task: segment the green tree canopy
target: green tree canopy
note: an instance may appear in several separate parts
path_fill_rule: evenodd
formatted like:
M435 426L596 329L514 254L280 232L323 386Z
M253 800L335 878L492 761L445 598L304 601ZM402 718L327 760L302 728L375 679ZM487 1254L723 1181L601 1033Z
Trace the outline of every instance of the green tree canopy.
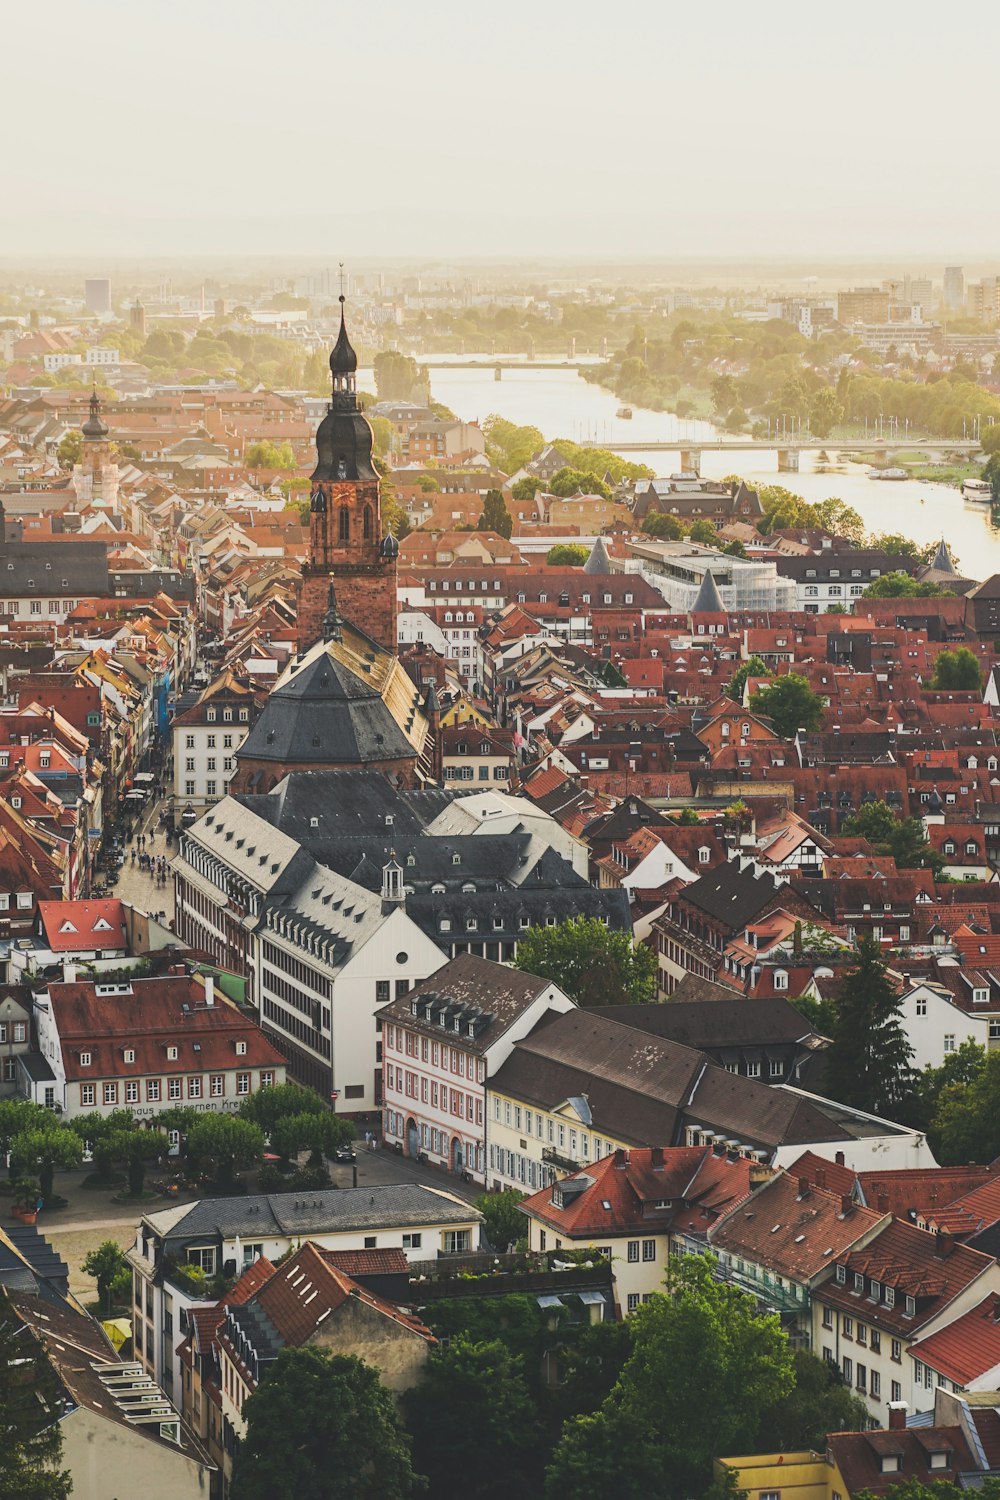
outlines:
M216 1184L224 1193L233 1189L237 1172L252 1166L261 1160L264 1148L264 1136L259 1126L238 1116L207 1112L200 1115L187 1134L187 1149L189 1155L214 1167Z
M857 813L844 820L840 831L846 836L866 838L877 853L892 855L898 868L930 868L936 877L940 875L945 861L943 855L931 846L926 836L923 823L917 818L901 819L884 800L878 799L862 806Z
M23 1174L38 1176L41 1196L46 1203L52 1201L54 1174L57 1168L69 1169L78 1165L82 1156L82 1142L74 1131L57 1123L53 1116L50 1123L37 1128L30 1128L17 1135L11 1143L12 1164Z
M711 522L704 519L699 519L692 524L689 534L692 542L704 546L718 548L719 542L717 530Z
M835 391L831 388L825 387L815 393L809 406L809 425L812 432L821 439L827 438L835 426L842 421L844 413Z
M109 1239L102 1242L96 1247L89 1251L82 1262L82 1271L96 1280L98 1299L102 1308L106 1313L110 1312L112 1303L111 1290L113 1283L129 1270L128 1263L117 1241Z
M545 486L547 492L560 497L570 497L581 491L585 494L596 494L605 499L610 499L611 493L609 486L602 480L589 473L570 467L564 467L555 473L552 478Z
M762 1414L762 1426L756 1445L758 1451L771 1452L802 1450L825 1451L827 1433L866 1430L870 1419L866 1402L845 1386L838 1366L805 1350L796 1349L792 1355L795 1384L793 1389Z
M468 1496L470 1500L509 1500L510 1495L538 1493L543 1462L541 1426L525 1376L523 1360L498 1340L474 1343L461 1333L430 1357L423 1380L404 1396L404 1406L414 1441L414 1458L417 1469L428 1477L430 1495ZM442 1430L442 1413L447 1413L447 1426Z
M936 658L933 675L929 684L932 689L939 690L967 691L972 690L980 692L983 684L978 659L967 647L959 647L954 650L943 650Z
M495 414L490 414L483 423L483 430L486 442L486 453L491 462L506 474L512 474L527 465L534 456L540 452L545 445L544 435L538 428L531 426L518 426Z
M586 562L589 555L589 550L585 545L569 544L564 543L556 545L550 548L546 556L546 563L550 566L557 566L574 567L581 566Z
M243 1100L239 1112L241 1117L260 1126L265 1133L270 1132L278 1121L288 1116L296 1116L311 1113L319 1114L327 1112L327 1106L315 1091L293 1082L289 1082L260 1089Z
M256 469L289 470L296 466L295 456L291 444L286 441L278 444L268 440L261 440L247 445L244 455L244 463L247 468Z
M843 977L836 997L830 1047L827 1053L823 1075L823 1092L837 1102L891 1119L912 1108L916 1082L911 1064L913 1053L904 1029L900 996L887 974L886 961L877 942L869 938L860 938L857 943L858 965Z
M416 387L426 386L426 374L412 357L394 349L376 353L373 364L377 392L380 401L413 399Z
M936 1155L943 1165L955 1165L994 1160L1000 1153L1000 1052L988 1051L983 1059L967 1058L957 1077L944 1084L938 1092L929 1131Z
M750 707L752 712L771 720L777 733L787 739L794 739L799 729L809 732L818 729L822 721L824 710L822 699L812 691L806 678L798 674L789 672L775 679L767 686L758 690L751 696Z
M59 1468L62 1455L61 1404L51 1368L38 1341L26 1333L4 1289L0 1289L0 1482L0 1500L67 1500L73 1485L70 1473Z
M487 490L484 498L483 509L476 527L478 531L493 532L507 539L511 536L513 529L513 519L506 505L503 494L500 490L492 488Z
M533 475L526 475L515 482L511 488L511 496L516 501L525 502L532 501L538 490L544 487L540 478Z
M233 1500L274 1500L278 1496L294 1496L296 1500L406 1500L422 1488L412 1469L408 1439L390 1394L381 1383L376 1371L355 1357L330 1356L314 1345L283 1349L265 1379L243 1406L247 1430L236 1456L232 1486Z
M715 1456L752 1451L765 1416L794 1388L794 1369L787 1339L776 1315L759 1315L753 1298L714 1277L711 1256L690 1256L672 1265L666 1294L655 1294L631 1319L632 1349L619 1379L597 1414L567 1422L548 1471L546 1495L554 1500L603 1500L610 1494L637 1497L643 1494L674 1500L701 1493L710 1480ZM611 1489L601 1487L612 1472L615 1455L618 1473Z
M883 574L868 585L864 593L865 598L932 597L941 595L947 592L934 583L919 582L906 573L897 571Z
M551 980L580 1005L640 1004L655 1001L657 968L655 954L643 945L634 943L631 932L613 931L596 918L581 917L562 922L551 928L530 927L521 937L518 944L516 966L523 971Z
M660 539L679 540L684 536L684 529L682 523L677 517L664 513L650 512L643 520L641 524L641 530L646 534Z
M507 1250L509 1246L527 1237L527 1219L517 1208L527 1195L516 1189L506 1189L498 1192L489 1192L479 1196L475 1201L475 1207L484 1215L484 1226L488 1240L494 1250L502 1252Z
M748 678L763 678L771 676L771 671L763 659L756 655L752 655L736 671L727 685L726 695L738 703L742 703L746 684Z
M75 429L66 433L60 441L57 448L57 458L60 466L64 469L71 469L79 462L83 446L83 437L80 431Z

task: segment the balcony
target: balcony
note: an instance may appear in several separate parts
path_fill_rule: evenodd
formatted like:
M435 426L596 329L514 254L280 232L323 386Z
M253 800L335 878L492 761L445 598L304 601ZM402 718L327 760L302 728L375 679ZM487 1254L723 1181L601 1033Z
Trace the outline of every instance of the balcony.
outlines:
M542 1151L542 1161L569 1173L575 1173L588 1164L579 1162L553 1147L544 1147Z

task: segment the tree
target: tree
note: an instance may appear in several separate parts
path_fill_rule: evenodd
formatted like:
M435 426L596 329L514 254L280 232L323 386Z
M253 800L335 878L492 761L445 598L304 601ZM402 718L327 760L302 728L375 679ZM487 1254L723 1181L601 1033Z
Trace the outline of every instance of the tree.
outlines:
M684 536L683 525L677 517L664 513L654 513L647 514L641 524L641 530L646 534L661 539L678 540Z
M930 868L935 877L939 876L945 863L943 855L931 846L926 836L923 823L915 818L900 819L894 810L883 800L879 799L865 805L855 814L844 820L841 831L845 836L867 838L877 853L892 855L898 868Z
M72 1488L71 1474L58 1468L62 1455L61 1404L52 1370L39 1341L27 1333L5 1291L0 1289L0 1470L0 1500L66 1500Z
M911 1064L913 1053L903 1025L900 996L886 972L886 963L877 941L861 937L857 943L858 965L844 976L837 993L830 1044L822 1077L825 1094L842 1104L891 1119L899 1111L912 1107L916 1081Z
M538 428L531 426L518 426L495 414L490 414L482 424L486 445L486 453L489 459L506 474L511 474L526 466L545 445L544 435Z
M432 1353L423 1380L402 1398L414 1443L414 1460L418 1471L428 1476L430 1493L449 1497L468 1496L470 1500L507 1500L512 1495L537 1493L542 1470L542 1430L524 1372L524 1359L511 1353L500 1340L475 1343L462 1334L452 1339L446 1349Z
M483 1214L485 1231L490 1244L497 1251L505 1251L512 1245L526 1236L527 1221L517 1208L527 1195L516 1189L506 1189L502 1191L482 1194L475 1201L475 1207Z
M283 1349L264 1380L244 1404L246 1434L237 1451L232 1482L232 1500L274 1500L275 1495L294 1496L296 1500L405 1500L422 1488L412 1469L409 1441L398 1416L393 1398L381 1383L377 1371L354 1357L329 1355L315 1345Z
M71 469L79 462L83 446L83 437L81 431L73 429L64 435L57 447L57 458L60 466L64 469Z
M759 1451L825 1450L827 1433L864 1430L868 1428L869 1416L866 1402L844 1385L839 1366L817 1357L809 1351L798 1349L792 1354L795 1383L794 1389L762 1415L762 1428L755 1445Z
M413 358L395 350L387 350L376 353L373 363L376 387L380 401L412 399L415 386L426 385L426 371L422 370Z
M919 583L907 573L898 571L883 574L871 582L864 591L864 598L934 597L944 595L947 591L932 583Z
M713 1458L721 1454L752 1452L764 1418L794 1387L794 1372L788 1342L776 1315L758 1315L754 1300L732 1285L716 1280L711 1256L690 1256L672 1264L665 1294L655 1294L631 1319L633 1349L615 1386L597 1414L567 1422L547 1474L547 1495L568 1500L602 1500L609 1494L632 1496L651 1494L671 1500L702 1492L711 1478ZM618 1474L611 1489L601 1487L617 1461Z
M699 519L692 524L689 535L692 542L700 545L718 548L718 534L714 525L707 520Z
M257 1125L266 1133L270 1132L278 1121L288 1116L296 1116L311 1113L319 1114L327 1112L327 1106L315 1091L293 1082L289 1082L260 1089L242 1101L239 1112L240 1117Z
M244 452L244 465L250 469L290 470L296 467L296 462L294 452L289 441L277 444L267 439L249 444Z
M235 1184L236 1173L260 1161L264 1148L264 1136L259 1126L235 1116L212 1113L205 1113L199 1117L188 1133L187 1148L189 1155L203 1162L209 1161L214 1165L216 1186L224 1193L233 1191Z
M128 1274L128 1263L118 1243L110 1239L104 1241L86 1255L82 1263L84 1273L95 1278L97 1285L98 1300L104 1312L110 1312L112 1303L111 1292L112 1285L124 1272Z
M892 1500L967 1500L968 1490L949 1480L932 1480L927 1483L913 1476L891 1486ZM1000 1500L1000 1479L995 1475L986 1475L976 1480L976 1493L988 1500ZM885 1491L876 1492L866 1489L854 1491L853 1500L884 1500Z
M631 932L613 931L596 918L581 917L565 921L552 928L530 927L521 937L518 944L516 966L523 971L551 980L581 1006L650 1003L655 1000L657 967L655 954L643 945L634 944Z
M500 490L491 488L486 493L484 497L483 509L476 527L477 531L493 532L509 540L513 530L513 520Z
M942 690L967 691L971 690L982 692L982 679L978 659L967 647L960 647L955 650L945 650L940 652L935 662L934 672L929 685L933 689Z
M538 490L543 487L541 479L533 475L526 475L515 482L511 488L511 496L515 501L526 502L532 501Z
M142 1197L144 1189L147 1163L162 1154L166 1144L164 1135L158 1130L139 1129L118 1133L113 1142L113 1149L117 1157L123 1161L127 1172L129 1196L136 1198Z
M324 1158L332 1158L339 1147L355 1140L355 1129L349 1120L339 1117L330 1110L319 1112L311 1111L296 1115L286 1115L277 1120L272 1128L271 1139L274 1150L285 1158L293 1157L303 1150L310 1150L312 1166L322 1166Z
M794 739L799 729L811 732L818 728L823 718L824 706L821 698L812 691L806 678L796 673L787 673L753 694L750 701L750 708L753 713L770 719L777 733L787 739Z
M604 481L587 472L571 467L564 467L555 473L545 488L548 493L566 498L581 492L585 494L596 494L605 499L611 499L611 490Z
M550 548L546 556L546 562L549 566L580 567L586 562L589 555L589 550L585 545L567 544L558 544Z
M967 1059L964 1074L945 1084L939 1091L929 1129L935 1152L942 1164L951 1165L993 1160L1000 1152L1000 1052L989 1051L977 1067L971 1059Z
M1000 449L992 452L982 472L982 477L989 482L991 489L991 500L994 505L1000 504Z
M865 538L865 525L862 517L854 508L837 498L831 498L812 505L816 524L838 536L844 537L859 547L863 545Z
M809 425L812 432L821 439L828 438L833 428L843 420L843 409L834 390L829 387L823 387L813 396L809 409Z
M56 1168L69 1169L79 1164L82 1156L82 1142L74 1131L58 1124L52 1116L50 1124L28 1129L16 1136L11 1144L12 1163L18 1171L39 1176L40 1195L46 1204L50 1203L53 1195L54 1175Z
M753 654L734 674L726 688L726 696L738 703L742 704L747 678L764 678L772 676L770 670L762 658Z

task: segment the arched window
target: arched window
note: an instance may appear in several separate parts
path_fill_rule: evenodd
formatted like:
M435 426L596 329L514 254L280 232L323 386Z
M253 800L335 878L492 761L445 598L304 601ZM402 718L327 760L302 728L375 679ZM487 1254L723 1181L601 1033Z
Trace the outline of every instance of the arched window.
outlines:
M364 540L370 541L372 537L372 511L370 506L365 506L363 516L363 532Z
M340 541L348 541L350 536L350 519L348 507L341 507L339 517L339 537Z

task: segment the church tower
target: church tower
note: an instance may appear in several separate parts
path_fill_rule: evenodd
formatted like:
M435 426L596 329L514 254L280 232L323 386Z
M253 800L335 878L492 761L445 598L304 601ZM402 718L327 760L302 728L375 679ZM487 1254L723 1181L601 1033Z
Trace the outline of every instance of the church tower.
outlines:
M119 471L109 437L109 428L102 416L100 399L95 386L89 404L89 416L81 428L83 443L79 461L74 467L72 475L73 489L81 506L94 505L113 510L117 504L119 485Z
M301 653L323 637L331 581L343 616L393 654L397 651L397 608L396 579L398 543L391 533L382 538L379 477L372 463L373 432L358 405L356 387L357 356L347 336L342 293L340 333L329 360L332 379L332 401L317 431L317 463L312 476L309 527L309 553L298 598L298 646Z

